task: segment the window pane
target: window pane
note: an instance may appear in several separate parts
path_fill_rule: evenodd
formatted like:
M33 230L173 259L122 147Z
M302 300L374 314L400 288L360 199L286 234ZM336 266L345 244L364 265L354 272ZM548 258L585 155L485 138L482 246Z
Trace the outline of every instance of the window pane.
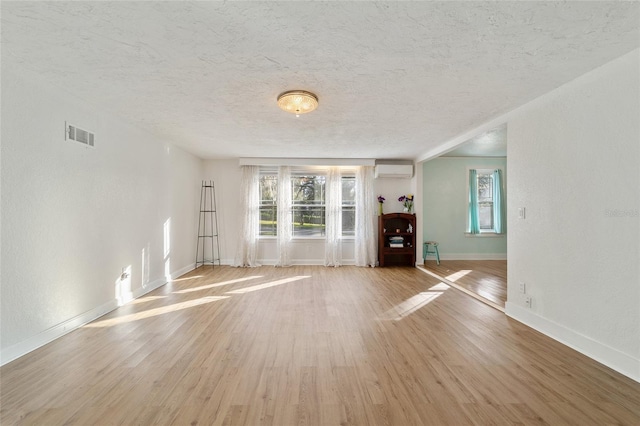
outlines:
M342 201L342 236L355 236L355 200L356 196L355 189L355 176L343 176L341 182L342 191L341 195Z
M486 173L478 174L478 208L479 226L480 230L492 230L494 226L493 223L493 178L492 174Z
M292 177L292 191L293 237L320 237L325 235L325 176L319 175L301 175Z
M260 192L261 204L264 204L266 201L275 203L277 196L277 175L261 175L260 178Z
M486 229L488 230L493 229L493 202L479 202L478 205L479 225L480 229L484 230Z
M277 201L277 175L260 175L260 236L277 236L277 209L276 205Z
M260 206L260 236L277 236L277 208L274 204L269 206Z
M324 205L325 176L306 176L296 176L292 177L292 197L294 205Z
M489 201L493 201L493 180L492 175L478 175L478 202Z
M305 205L293 206L293 237L307 237L312 236L316 237L325 235L325 206Z
M342 211L342 236L355 236L355 206L343 206Z
M355 177L351 176L347 177L342 177L342 205L355 205Z

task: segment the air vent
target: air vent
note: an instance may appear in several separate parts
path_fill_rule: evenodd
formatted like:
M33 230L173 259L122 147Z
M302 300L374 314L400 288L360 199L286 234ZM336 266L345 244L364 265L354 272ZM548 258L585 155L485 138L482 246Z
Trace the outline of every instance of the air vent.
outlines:
M66 128L65 133L65 139L72 140L83 144L87 146L94 147L94 133L87 131L69 123L65 123Z

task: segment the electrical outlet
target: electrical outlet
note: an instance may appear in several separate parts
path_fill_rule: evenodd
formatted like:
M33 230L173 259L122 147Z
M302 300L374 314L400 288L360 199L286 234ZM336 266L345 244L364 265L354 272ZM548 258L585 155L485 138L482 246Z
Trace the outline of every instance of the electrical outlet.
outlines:
M526 307L531 308L532 308L532 300L531 296L526 296L525 299L525 303Z
M524 282L520 282L519 285L519 289L520 293L525 294L526 294L526 286Z

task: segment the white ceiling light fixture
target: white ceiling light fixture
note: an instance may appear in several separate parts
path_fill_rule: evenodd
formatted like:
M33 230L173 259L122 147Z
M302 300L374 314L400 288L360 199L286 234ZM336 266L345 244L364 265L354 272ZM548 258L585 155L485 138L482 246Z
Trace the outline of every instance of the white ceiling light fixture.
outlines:
M278 106L283 110L295 114L297 118L301 114L310 112L314 110L318 107L318 99L316 95L310 92L302 90L294 90L290 91L287 91L280 94L277 99Z

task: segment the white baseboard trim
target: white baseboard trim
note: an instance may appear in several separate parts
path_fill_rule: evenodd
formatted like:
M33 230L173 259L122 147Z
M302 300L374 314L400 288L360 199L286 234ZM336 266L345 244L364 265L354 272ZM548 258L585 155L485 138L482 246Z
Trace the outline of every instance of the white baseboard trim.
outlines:
M258 263L263 266L274 266L278 263L278 259L258 259ZM320 266L324 264L324 261L322 261L314 259L310 259L305 261L307 266L308 265L320 265ZM300 265L302 264L298 262L300 261L293 260L291 261L292 265Z
M168 282L164 279L159 279L153 281L138 289L133 292L133 299L136 299L162 286L166 284Z
M89 323L118 308L118 303L115 299L98 307L56 325L38 334L1 351L0 354L0 366L10 362L71 332ZM127 301L136 299L168 283L165 279L158 279L149 283L144 287L134 290L131 294L131 299L126 298ZM193 265L174 272L179 276L193 269Z
M440 253L440 260L507 260L507 253L444 253ZM435 255L430 255L425 259L430 260L435 260ZM422 253L417 253L417 255L422 257ZM421 260L421 257L420 258L417 260Z
M295 266L324 266L324 259L294 259L290 262ZM257 262L264 266L275 266L279 260L276 259L259 259ZM355 259L347 259L342 261L342 266L355 266Z
M640 383L640 360L633 357L583 335L554 322L544 318L525 308L511 302L506 302L506 315L589 357L610 368Z
M292 260L292 264L298 266L324 266L324 259L302 259L298 260ZM275 259L258 259L258 264L266 266L275 266L279 260ZM233 266L234 261L231 259L222 259L221 265L226 266ZM347 259L343 261L343 266L355 266L355 259Z
M232 266L234 262L234 259L221 259L221 265L228 266Z
M219 265L217 261L214 266L233 266L234 260L235 259L221 259ZM182 272L183 275L191 270L197 269L196 267L195 269L195 264L193 264L190 270L189 270ZM208 266L212 266L209 262ZM185 269L187 268L182 268L181 271Z
M170 277L173 280L195 269L195 263L186 266L171 273Z
M20 342L5 349L0 352L0 365L4 365L38 348L43 346L60 337L110 312L118 307L116 299L91 310L67 320L25 340Z

